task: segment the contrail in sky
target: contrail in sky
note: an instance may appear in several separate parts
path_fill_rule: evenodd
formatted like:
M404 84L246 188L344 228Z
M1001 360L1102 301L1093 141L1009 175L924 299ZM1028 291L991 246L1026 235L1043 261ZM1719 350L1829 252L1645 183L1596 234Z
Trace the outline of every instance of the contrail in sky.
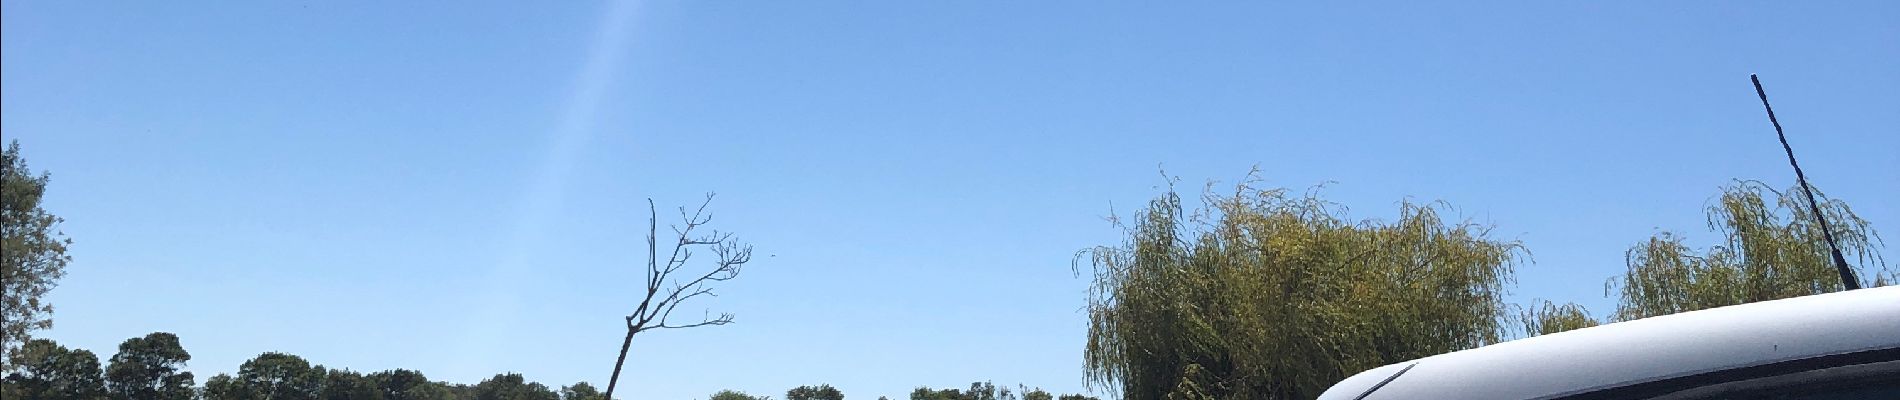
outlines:
M522 193L522 211L515 223L514 234L499 261L489 273L473 310L465 327L458 368L492 370L496 354L511 342L504 337L504 326L521 326L520 296L511 289L514 283L522 282L533 268L530 246L547 236L547 226L563 205L569 176L576 163L577 152L592 138L602 104L625 59L635 1L611 1L602 13L584 63L573 81L556 125L550 133L551 139L547 156L530 187Z

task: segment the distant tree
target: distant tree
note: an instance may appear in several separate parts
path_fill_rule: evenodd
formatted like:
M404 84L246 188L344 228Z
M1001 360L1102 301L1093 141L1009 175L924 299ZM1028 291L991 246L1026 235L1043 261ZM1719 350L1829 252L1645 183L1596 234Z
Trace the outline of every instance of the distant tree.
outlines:
M1059 397L1058 400L1099 400L1097 397L1081 395L1082 394L1066 394Z
M1093 272L1087 307L1090 320L1083 357L1088 384L1117 388L1122 399L1196 398L1312 399L1332 384L1353 373L1396 362L1499 342L1514 327L1504 324L1511 315L1501 296L1523 249L1518 242L1491 238L1488 226L1441 219L1442 203L1401 202L1395 221L1352 221L1341 206L1319 198L1314 190L1298 196L1284 189L1257 189L1254 174L1227 192L1217 192L1211 183L1201 196L1205 206L1190 213L1172 187L1139 212L1126 233L1122 244L1085 249L1076 257L1075 270Z
M786 400L843 400L844 396L841 391L827 384L822 384L815 386L802 386L789 390L785 396Z
M583 381L561 388L561 400L606 400L605 396L601 393L593 386L587 382Z
M333 369L326 372L321 388L320 399L329 400L376 399L378 390L372 381L361 373L348 370L337 370Z
M1039 388L1030 388L1025 386L1019 385L1018 389L1021 394L1021 400L1055 400L1053 395Z
M6 399L91 400L102 398L106 393L99 360L92 352L82 349L69 349L50 340L34 339L27 342L16 355L17 370L4 378L6 388L0 391Z
M417 371L402 369L375 372L367 377L375 388L382 400L445 400L450 398L449 389L427 379L425 375Z
M740 391L728 390L721 390L709 396L709 400L770 400L770 396L753 396Z
M1540 305L1524 311L1519 319L1524 323L1525 336L1536 336L1595 326L1599 324L1581 305L1570 303L1560 305L1547 301L1542 301Z
M275 352L267 352L243 363L240 367L234 382L239 387L239 391L248 395L275 400L315 400L321 397L323 384L326 380L326 370L320 366L314 367L299 356Z
M990 381L971 382L969 389L935 389L928 387L917 387L910 394L909 399L914 400L1056 400L1053 395L1039 388L1031 388L1019 384L1015 391L1005 386L998 386Z
M706 313L697 322L677 323L669 320L671 313L681 304L695 297L703 295L716 296L710 284L735 279L751 257L752 247L737 241L731 233L722 233L716 230L708 234L696 232L711 222L712 215L705 211L714 196L708 193L704 202L689 215L683 206L679 209L684 225L672 227L675 234L670 237L671 252L662 264L658 256L657 213L650 198L649 205L648 264L640 302L631 315L624 316L626 333L604 397L612 397L633 338L636 334L653 329L684 328L727 324L733 322L733 315L728 313L714 317ZM691 259L695 249L709 250L716 258L704 272L691 272L678 275Z
M447 399L456 400L472 400L477 399L479 395L476 390L476 386L465 384L455 383L451 383L443 381L434 382L434 386L444 393Z
M220 373L207 379L203 387L202 398L206 400L243 400L259 398L262 396L251 392L235 378L227 374Z
M966 400L965 394L957 389L946 389L934 390L928 387L917 387L910 395L910 400Z
M1723 188L1718 202L1708 207L1708 227L1724 236L1724 241L1699 255L1686 244L1681 236L1664 231L1632 247L1626 254L1627 273L1606 283L1606 291L1620 299L1613 319L1621 321L1754 302L1802 296L1842 290L1843 285L1819 225L1807 201L1798 188L1786 193L1775 191L1756 181L1739 181ZM1845 256L1860 263L1857 276L1874 278L1869 286L1885 286L1892 273L1885 271L1884 259L1876 249L1883 243L1869 222L1853 213L1845 202L1829 198L1816 190L1817 200Z
M21 156L19 142L13 141L1 152L0 169L0 373L13 371L15 364L12 359L19 347L31 339L34 331L51 327L53 307L42 298L55 287L71 257L66 254L67 247L72 241L56 228L64 220L47 212L41 206L41 200L50 177L47 173L34 174Z
M192 373L179 370L192 358L182 347L174 333L156 332L143 337L129 339L122 343L105 371L105 378L109 395L114 399L129 400L186 400L194 397L194 379Z
M967 400L1005 400L1013 395L1005 388L1000 388L988 381L982 381L980 382L972 382L969 389L963 392L963 398Z
M475 400L559 400L559 395L548 387L539 383L526 381L522 375L517 373L506 373L496 375L474 386L473 391Z

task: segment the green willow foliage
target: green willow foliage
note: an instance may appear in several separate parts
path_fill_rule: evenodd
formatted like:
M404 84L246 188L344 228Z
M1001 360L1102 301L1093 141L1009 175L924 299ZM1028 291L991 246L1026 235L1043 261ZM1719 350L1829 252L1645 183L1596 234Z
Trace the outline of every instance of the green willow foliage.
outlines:
M1756 181L1740 181L1725 187L1718 202L1708 207L1708 226L1726 237L1722 243L1699 255L1684 243L1681 236L1664 231L1633 247L1626 253L1627 273L1606 282L1606 294L1620 297L1618 307L1612 319L1622 321L1710 308L1838 291L1844 289L1820 228L1799 188L1780 193ZM1855 267L1865 286L1885 286L1891 275L1877 249L1882 240L1868 222L1852 212L1846 203L1825 197L1816 191L1817 198L1844 256L1860 264Z
M1295 197L1283 189L1255 189L1252 174L1229 195L1206 190L1204 208L1187 215L1173 187L1140 211L1132 229L1115 220L1126 232L1124 244L1081 250L1073 268L1092 271L1085 367L1090 384L1119 389L1123 398L1311 399L1345 376L1386 364L1498 342L1511 328L1505 323L1514 317L1500 298L1524 249L1518 242L1489 239L1488 227L1467 223L1447 224L1439 215L1445 204L1402 203L1397 220L1350 222L1342 206L1319 199L1313 191Z
M1543 301L1540 306L1524 311L1518 320L1523 323L1526 336L1537 336L1590 327L1599 325L1598 321L1591 317L1586 309L1580 305L1573 303L1558 304L1548 301Z

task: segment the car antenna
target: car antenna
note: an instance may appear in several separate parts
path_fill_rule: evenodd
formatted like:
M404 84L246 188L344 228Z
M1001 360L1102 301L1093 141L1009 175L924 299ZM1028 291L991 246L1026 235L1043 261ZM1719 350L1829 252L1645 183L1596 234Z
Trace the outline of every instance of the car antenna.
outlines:
M1795 173L1808 202L1811 212L1819 222L1820 227L1831 252L1832 258L1842 280L1845 290L1855 290L1860 288L1858 280L1839 249L1827 222L1803 173L1797 162L1781 126L1777 120L1759 79L1754 73L1750 77L1756 91L1763 104L1769 118L1775 129L1781 145L1788 156L1788 160Z

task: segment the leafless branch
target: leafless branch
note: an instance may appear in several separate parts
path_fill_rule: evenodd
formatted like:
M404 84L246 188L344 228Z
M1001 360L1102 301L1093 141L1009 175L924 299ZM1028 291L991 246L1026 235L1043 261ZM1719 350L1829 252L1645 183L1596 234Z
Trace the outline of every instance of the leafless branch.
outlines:
M714 230L708 234L696 233L712 221L712 215L706 211L715 195L710 192L698 207L689 213L686 207L678 208L682 224L669 226L674 234L672 249L664 261L659 260L656 206L649 198L648 263L643 295L633 313L624 317L627 331L605 394L609 399L615 389L633 337L639 333L654 329L677 329L733 323L733 314L722 313L715 317L707 310L698 322L675 324L668 319L675 309L695 297L703 296L718 297L710 284L735 279L744 265L751 261L752 247L737 241L735 234ZM715 259L705 272L679 276L693 258L695 248L710 250Z

